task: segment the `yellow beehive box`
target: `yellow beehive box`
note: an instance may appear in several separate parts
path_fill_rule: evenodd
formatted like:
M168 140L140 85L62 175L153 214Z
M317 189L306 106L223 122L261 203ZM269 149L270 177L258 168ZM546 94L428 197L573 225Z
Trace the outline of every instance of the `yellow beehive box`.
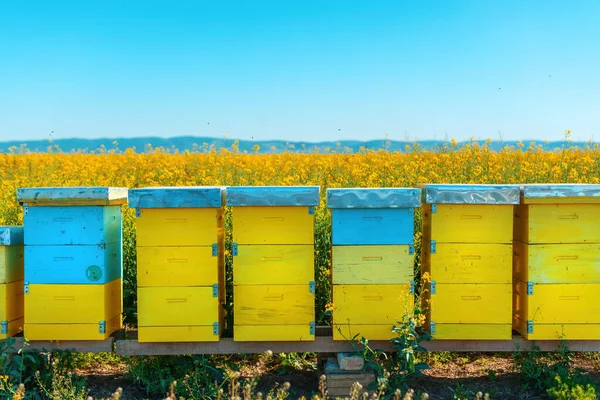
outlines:
M59 284L25 284L25 335L28 340L104 340L113 332L121 328L122 290L121 279L117 279L105 284L79 284L75 285Z
M14 335L23 330L23 271L24 260L23 235L23 228L16 226L0 226L0 338L3 339Z
M406 284L413 281L414 273L414 254L407 245L370 245L366 246L332 246L332 281L334 285L379 285Z
M314 340L315 325L314 312L315 289L314 276L314 206L320 205L319 187L228 187L226 204L232 207L233 221L233 241L232 245L234 280L234 341L297 341Z
M431 333L436 339L493 340L507 340L511 338L512 312L513 217L514 205L519 203L519 187L511 185L424 185L422 191L423 211L422 271L429 274L431 281L430 288L424 295L425 306L429 308L428 323Z
M513 328L529 340L554 340L561 338L568 340L596 340L600 338L600 310L594 294L600 290L600 272L598 268L600 255L600 185L553 184L549 185L524 185L521 191L521 204L515 212L514 275L514 309Z
M138 301L138 341L143 342L218 342L223 329L224 314L222 305L225 301L224 258L224 215L223 204L224 190L220 187L154 187L129 190L129 206L136 208Z

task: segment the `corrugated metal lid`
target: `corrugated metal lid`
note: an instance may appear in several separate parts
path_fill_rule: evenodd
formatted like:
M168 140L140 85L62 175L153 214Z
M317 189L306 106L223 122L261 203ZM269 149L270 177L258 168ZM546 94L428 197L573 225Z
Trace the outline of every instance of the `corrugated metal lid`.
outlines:
M412 188L333 188L327 190L327 206L330 208L413 208L420 207L420 189Z
M23 235L24 231L22 226L0 226L0 245L23 245Z
M522 186L522 194L525 199L546 198L561 198L584 197L598 197L600 200L600 185L590 184L528 184Z
M519 204L520 200L520 187L517 185L487 185L483 184L479 185L473 184L426 184L422 186L422 202L429 204Z
M226 192L226 204L229 206L318 206L320 203L320 186L256 186L252 187L250 186L243 187L239 187L227 187Z
M224 198L225 188L212 186L191 186L189 187L154 187L131 189L129 191L129 206L133 208L218 208L224 206Z
M18 200L21 204L25 203L29 205L116 205L127 203L127 188L115 187L43 187L39 188L18 188L17 195Z

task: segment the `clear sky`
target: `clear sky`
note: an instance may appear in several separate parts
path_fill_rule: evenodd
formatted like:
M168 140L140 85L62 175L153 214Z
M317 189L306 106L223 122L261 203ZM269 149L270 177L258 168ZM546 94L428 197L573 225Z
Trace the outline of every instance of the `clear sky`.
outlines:
M298 1L182 1L0 0L0 139L45 139L54 130L53 138L163 136L192 135L262 140L275 139L314 141L348 139L416 139L470 138L560 140L565 129L572 129L573 139L600 139L600 0L585 0L359 1L342 0Z

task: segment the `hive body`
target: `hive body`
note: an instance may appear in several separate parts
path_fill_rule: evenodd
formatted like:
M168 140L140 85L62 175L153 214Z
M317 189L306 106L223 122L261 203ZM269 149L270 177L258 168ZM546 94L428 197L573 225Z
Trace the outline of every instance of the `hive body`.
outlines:
M30 340L103 340L121 327L122 299L122 228L121 205L127 203L127 190L122 188L82 187L62 188L27 188L18 190L18 198L24 209L24 242L25 246L24 303L25 316L24 325L25 337Z
M217 342L224 327L223 305L225 300L224 267L224 242L223 189L219 187L185 187L179 188L145 188L129 190L129 204L136 209L138 301L138 341L143 342Z
M600 282L600 185L524 185L521 194L521 204L515 211L514 292L514 312L513 327L526 338L532 340L555 340L561 338L568 340L600 340L600 307L597 298Z
M419 190L399 188L363 189L328 189L327 194L328 206L331 210L332 224L333 336L335 340L349 340L359 336L371 340L388 340L393 336L392 329L404 316L412 314L414 303L414 208L419 207Z
M23 228L16 226L0 226L0 338L3 339L14 335L23 330L24 300L23 295L24 291L23 280L24 267Z
M426 185L423 189L423 208L422 271L429 274L431 282L425 297L426 305L430 308L428 320L430 332L436 339L495 340L507 340L511 338L513 206L519 202L519 188L512 186L477 185Z
M320 201L318 187L232 187L227 189L227 204L232 207L233 219L233 228L234 324L234 341L307 341L314 340L315 322L314 318L315 296L314 269L314 208Z

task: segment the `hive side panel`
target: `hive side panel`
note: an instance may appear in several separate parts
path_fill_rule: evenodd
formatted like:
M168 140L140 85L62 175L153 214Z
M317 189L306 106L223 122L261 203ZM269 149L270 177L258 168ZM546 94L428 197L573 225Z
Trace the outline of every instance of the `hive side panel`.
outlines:
M512 243L513 237L513 205L459 205L437 204L435 213L432 213L431 228L431 239L439 243Z
M554 204L540 205L536 204L527 206L529 210L529 244L560 243L600 243L600 207L596 204Z
M314 294L310 292L308 283L304 285L234 285L234 325L304 325L308 327L310 323L314 321Z
M239 245L246 244L258 245L263 244L290 244L294 245L303 244L314 244L314 215L309 211L309 207L232 207L233 221L233 241Z
M375 245L371 246L332 246L332 278L334 284L404 284L412 281L414 277L414 255L409 253L409 245Z
M387 209L383 208L376 208L372 209L332 209L332 245L406 245L414 243L414 209L410 208Z
M237 253L233 260L234 285L305 285L314 280L314 245L239 245Z
M190 209L186 208L158 208L154 209L140 209L136 222L137 247L175 246L210 246L217 243L220 214L219 209L207 208Z

